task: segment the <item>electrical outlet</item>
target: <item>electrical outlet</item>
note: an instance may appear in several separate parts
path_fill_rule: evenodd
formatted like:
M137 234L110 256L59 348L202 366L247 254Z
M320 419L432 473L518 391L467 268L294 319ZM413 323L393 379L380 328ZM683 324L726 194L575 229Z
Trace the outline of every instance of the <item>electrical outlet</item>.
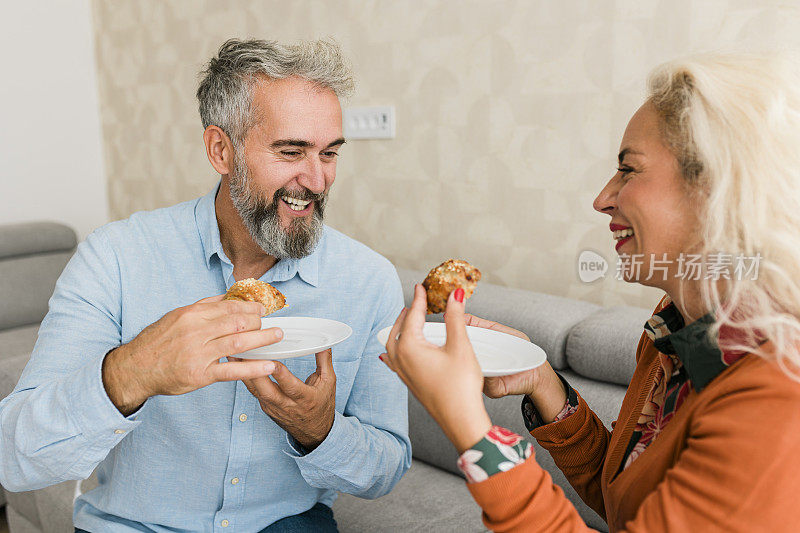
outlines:
M357 107L345 108L343 114L343 123L344 135L346 139L390 139L395 137L395 111L394 106L373 106L371 107Z

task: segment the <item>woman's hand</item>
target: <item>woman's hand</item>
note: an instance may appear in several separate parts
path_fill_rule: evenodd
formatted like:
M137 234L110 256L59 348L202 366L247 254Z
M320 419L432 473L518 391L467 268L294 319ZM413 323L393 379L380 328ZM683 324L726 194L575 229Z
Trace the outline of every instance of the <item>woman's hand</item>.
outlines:
M484 379L466 332L464 313L464 289L458 289L451 294L448 300L445 320L446 330L446 344L441 348L427 341L423 335L426 313L426 291L421 285L416 285L414 300L410 309L404 309L392 329L387 342L387 353L380 357L403 381L441 427L448 438L461 453L477 443L490 429L491 423L483 403L482 392Z
M543 419L548 422L552 421L561 410L566 400L566 394L563 385L548 361L539 367L513 375L484 378L483 393L490 398L498 398L510 395L528 395L534 403ZM518 337L530 342L529 337L522 332L499 323L471 315L464 314L466 325L490 329Z
M531 370L508 376L488 377L484 379L483 393L490 398L498 398L510 395L532 394L535 389L542 366ZM499 323L468 314L464 314L466 325L497 331L521 338L529 342L529 337L522 332Z

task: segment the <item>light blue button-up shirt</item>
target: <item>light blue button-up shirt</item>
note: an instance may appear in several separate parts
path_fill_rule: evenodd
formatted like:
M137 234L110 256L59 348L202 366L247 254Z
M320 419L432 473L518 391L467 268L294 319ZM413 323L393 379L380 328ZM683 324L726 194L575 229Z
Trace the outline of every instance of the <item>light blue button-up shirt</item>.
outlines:
M328 227L313 254L299 260L281 260L261 278L285 293L289 306L273 316L310 316L342 320L354 329L351 338L333 348L333 365L337 378L335 422L327 438L313 451L305 455L288 435L267 416L241 382L217 383L181 396L153 396L133 415L124 418L109 400L101 380L101 365L106 352L135 338L141 330L171 310L226 291L233 282L233 265L222 250L214 206L217 187L203 198L163 209L140 213L98 229L81 244L58 281L31 358L14 392L0 403L0 483L12 491L32 490L70 479L86 479L96 467L100 486L78 497L73 515L76 527L92 531L257 531L285 516L301 513L319 502L331 505L339 491L371 499L388 493L411 464L406 387L377 359L383 348L375 334L393 323L403 304L401 286L392 263L365 246ZM284 361L288 369L302 380L316 370L315 359L312 355Z

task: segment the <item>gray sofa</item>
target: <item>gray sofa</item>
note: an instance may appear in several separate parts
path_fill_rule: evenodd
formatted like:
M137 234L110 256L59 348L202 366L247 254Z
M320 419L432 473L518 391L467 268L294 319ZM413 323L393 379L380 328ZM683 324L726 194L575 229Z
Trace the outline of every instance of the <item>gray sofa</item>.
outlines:
M545 350L553 367L560 371L583 396L608 426L616 417L628 382L633 372L635 348L650 310L630 307L604 308L585 302L538 293L501 287L483 282L468 303L468 311L520 329ZM484 531L479 510L472 500L456 467L457 453L416 399L409 400L410 434L413 446L414 464L391 494L377 500L364 500L343 494L334 505L335 516L342 532L403 531ZM3 304L0 308L0 399L10 393L23 369L35 341L38 323L47 311L47 301L59 274L75 247L75 234L68 228L60 224L36 223L0 227L0 294ZM22 493L5 493L10 533L72 532L71 512L77 482L67 482L40 490ZM520 397L485 400L493 422L526 435L520 412ZM605 531L606 524L581 502L546 453L536 445L537 460L565 491L590 526ZM406 301L410 302L413 283L423 280L424 272L400 270ZM82 482L80 490L90 490L97 482L91 478Z
M49 299L57 279L73 252L77 241L73 230L61 224L39 222L13 225L0 225L0 305L0 399L9 394L15 385L29 357L37 336L38 326L47 311ZM8 500L7 513L12 522L16 509L27 509L24 504L17 506L13 505L19 500L13 494ZM5 495L0 493L0 506L5 502Z

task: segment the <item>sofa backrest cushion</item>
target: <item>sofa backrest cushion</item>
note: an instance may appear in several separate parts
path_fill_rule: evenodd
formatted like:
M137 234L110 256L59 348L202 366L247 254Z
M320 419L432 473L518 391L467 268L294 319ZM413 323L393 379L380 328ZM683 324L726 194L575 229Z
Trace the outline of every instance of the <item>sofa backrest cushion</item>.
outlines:
M574 326L598 310L599 306L590 303L519 289L508 288L480 281L472 297L467 301L467 313L492 320L522 331L530 337L531 341L544 349L551 365L557 369L567 368L565 351L567 335ZM398 273L402 282L406 305L411 305L414 284L422 282L427 274L421 271L398 269ZM441 322L441 315L435 315L428 320Z
M57 280L74 251L77 241L74 231L63 224L44 222L0 225L0 298L4 304L0 308L0 330L7 329L40 322L48 311L48 301L53 292Z
M625 385L629 383L634 371L636 348L643 332L643 325L652 313L646 309L626 306L620 306L603 309L592 314L573 327L569 333L566 344L566 357L568 365L575 373L595 380Z

